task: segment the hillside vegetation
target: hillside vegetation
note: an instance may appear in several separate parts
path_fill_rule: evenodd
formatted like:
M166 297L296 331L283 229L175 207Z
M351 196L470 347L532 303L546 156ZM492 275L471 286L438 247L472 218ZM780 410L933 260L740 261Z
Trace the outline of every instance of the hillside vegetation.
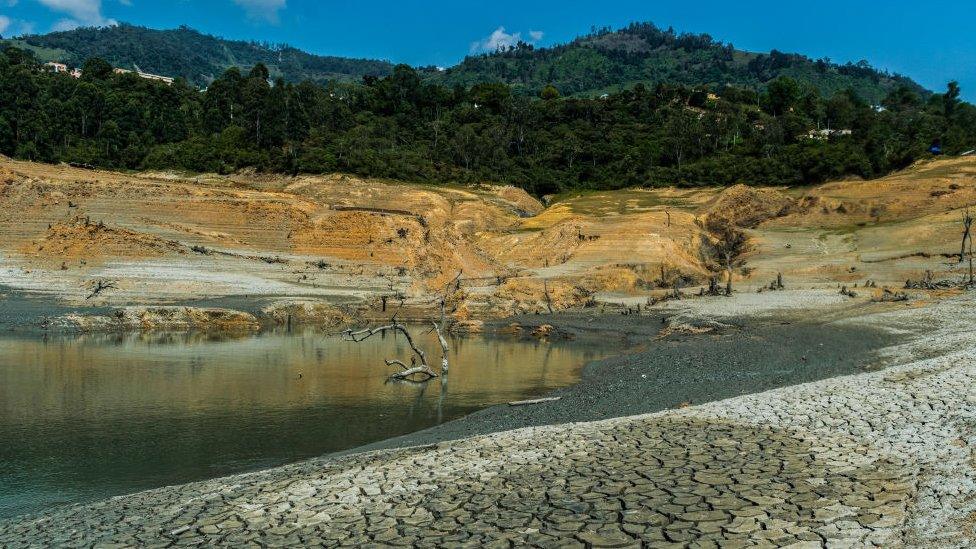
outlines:
M137 66L143 71L174 77L181 77L198 86L206 86L228 68L238 67L246 70L262 62L274 78L280 77L290 82L299 82L306 79L318 82L333 80L358 80L367 75L382 76L391 73L393 65L384 61L313 55L289 46L227 40L203 34L185 26L170 30L158 30L125 24L114 26L78 29L41 35L32 35L9 41L11 45L33 50L42 61L60 61L80 67L88 58L99 57L115 66L131 70Z
M549 88L541 100L520 96L504 84L479 84L466 89L426 83L414 69L399 65L388 78L366 78L363 85L269 84L269 70L260 64L246 74L230 68L203 93L179 80L172 87L129 74L113 74L110 64L96 58L86 62L82 79L46 71L30 54L9 47L0 58L0 153L25 159L74 163L117 169L167 169L227 173L243 169L291 173L350 173L411 181L469 183L491 181L516 185L538 195L582 188L607 189L634 186L758 184L806 184L852 176L871 178L911 164L938 140L949 154L972 149L976 140L976 108L960 101L958 85L925 99L904 86L887 95L880 112L850 90L826 97L788 77L777 78L763 94L733 86L715 90L664 84L650 90L642 85L602 98L563 98ZM828 136L807 132L827 127L850 130Z
M907 77L883 73L864 63L840 65L774 50L768 54L744 52L704 34L680 34L671 29L663 30L650 23L636 23L619 30L602 29L563 45L538 49L523 43L514 48L466 58L460 64L445 71L422 69L424 79L450 87L500 82L510 85L516 94L535 95L550 83L563 95L593 96L630 88L638 82L652 88L660 83L718 87L729 85L760 90L781 76L789 76L827 96L850 89L870 104L878 104L889 93L902 85L924 97L928 92ZM231 66L246 72L258 63L266 65L272 77L295 83L307 80L323 83L329 80L358 81L364 76L388 76L394 67L389 62L313 55L289 46L227 40L199 33L185 26L170 30L158 30L126 24L100 28L85 28L8 40L6 44L33 51L41 61L60 61L79 66L92 57L102 58L115 66L183 78L197 86L206 86Z
M878 71L863 61L856 64L837 65L827 59L813 60L801 55L773 51L767 54L745 52L717 41L707 34L680 34L671 29L663 30L650 23L635 23L621 30L603 29L579 38L568 44L538 49L523 43L511 49L466 58L463 62L439 75L437 81L447 84L468 86L484 82L504 82L520 92L535 94L549 83L565 95L594 95L628 88L639 82L651 87L661 83L718 87L731 85L753 89L763 88L780 77L788 76L806 84L827 96L852 88L865 101L878 105L893 89L904 86L916 93L925 94L923 88L908 78Z

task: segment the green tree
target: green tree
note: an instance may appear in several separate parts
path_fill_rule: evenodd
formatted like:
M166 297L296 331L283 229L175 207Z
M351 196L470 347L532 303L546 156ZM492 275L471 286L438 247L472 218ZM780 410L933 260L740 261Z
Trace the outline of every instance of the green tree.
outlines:
M793 109L800 97L800 86L794 79L787 77L780 77L769 84L767 92L767 107L768 111L775 116L783 115Z
M544 100L552 100L557 99L561 96L558 90L554 85L549 84L544 87L540 93L540 97Z
M947 120L951 120L955 115L960 103L959 96L960 98L961 90L957 81L950 81L947 86L947 91L942 95L943 113Z
M82 66L82 78L89 81L96 80L104 80L112 76L113 72L113 67L106 61L97 57L88 59Z

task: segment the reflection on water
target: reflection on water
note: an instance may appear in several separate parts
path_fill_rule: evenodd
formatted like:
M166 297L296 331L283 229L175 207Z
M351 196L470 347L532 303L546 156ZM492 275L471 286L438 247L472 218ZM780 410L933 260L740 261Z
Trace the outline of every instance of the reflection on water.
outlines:
M90 500L147 488L207 478L284 463L419 430L493 404L531 396L573 383L583 363L606 353L592 346L475 337L453 340L450 376L424 385L384 383L389 370L382 359L408 356L409 348L402 338L377 336L358 344L308 331L299 333L270 333L235 338L203 334L140 334L45 338L0 336L0 518L64 503ZM438 349L432 335L417 331L416 339L430 349Z

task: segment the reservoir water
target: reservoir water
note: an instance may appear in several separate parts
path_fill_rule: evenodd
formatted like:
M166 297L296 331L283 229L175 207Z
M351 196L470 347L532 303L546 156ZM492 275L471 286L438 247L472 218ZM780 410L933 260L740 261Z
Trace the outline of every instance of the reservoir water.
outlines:
M60 336L0 335L0 517L7 517L69 503L95 500L115 495L283 464L423 429L494 404L535 396L575 382L584 363L607 355L611 349L587 344L476 336L452 340L450 375L423 385L385 382L390 371L383 358L409 358L409 348L401 338L377 336L359 344L311 331L234 336L193 333ZM439 349L432 335L418 327L415 337L439 363Z

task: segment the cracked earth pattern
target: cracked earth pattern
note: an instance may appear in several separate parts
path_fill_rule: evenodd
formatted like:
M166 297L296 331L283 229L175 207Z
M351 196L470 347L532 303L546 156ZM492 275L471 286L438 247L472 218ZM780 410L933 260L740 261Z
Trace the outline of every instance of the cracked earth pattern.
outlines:
M827 380L689 408L636 417L519 430L430 446L314 460L261 472L154 490L0 522L0 546L230 546L605 547L971 547L976 513L976 474L973 469L976 419L976 348L881 371Z

